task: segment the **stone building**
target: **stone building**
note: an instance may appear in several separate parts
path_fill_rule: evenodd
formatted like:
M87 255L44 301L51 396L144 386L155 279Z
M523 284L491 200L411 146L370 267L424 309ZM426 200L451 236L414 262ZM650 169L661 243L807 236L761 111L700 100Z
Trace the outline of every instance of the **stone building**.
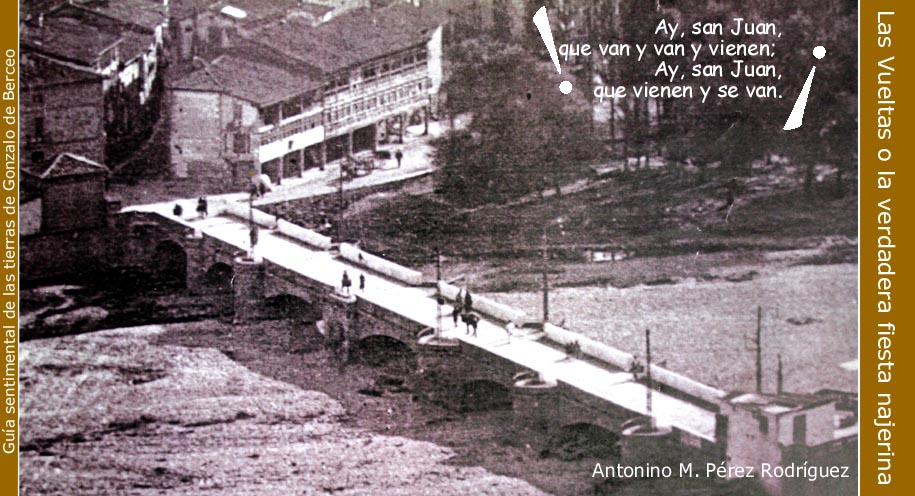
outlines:
M105 166L85 157L64 152L43 164L23 169L23 189L24 193L22 215L24 219L23 235L94 228L105 226L108 210L105 194L108 170Z
M826 394L801 395L793 394L770 395L766 394L733 392L722 403L722 414L728 418L724 442L727 464L733 467L754 467L760 483L772 494L783 495L809 494L813 487L820 494L827 486L832 490L828 494L854 494L857 482L857 441L858 427L854 409L837 409L837 398ZM767 466L771 475L774 467L788 467L793 465L813 467L824 466L847 466L849 477L817 478L787 476L767 477L763 469Z
M42 164L50 157L66 152L72 152L98 162L105 162L106 135L105 128L105 96L103 88L104 73L100 70L89 70L70 64L60 63L42 56L23 56L21 67L22 162L28 164ZM103 58L107 56L105 48L98 50L87 50L86 53L96 53L85 58L95 58L96 67L110 65ZM95 47L113 48L117 40L101 37Z
M22 93L24 157L27 163L65 151L79 153L104 163L117 162L125 158L150 131L158 118L161 83L160 67L166 57L165 50L167 19L165 2L145 0L123 0L116 2L104 0L74 0L70 2L47 3L42 10L31 9L21 25L21 63L24 75ZM98 148L98 99L100 93L103 146ZM56 125L69 120L69 125Z
M211 62L202 62L194 71L168 85L172 135L170 140L172 173L176 177L221 177L225 182L238 181L249 162L254 168L245 172L265 173L275 182L302 173L305 168L322 166L328 160L363 149L372 149L391 131L401 132L410 118L425 120L434 106L442 80L441 18L431 11L397 3L386 8L349 10L316 27L310 21L293 17L255 30L249 38L240 37Z

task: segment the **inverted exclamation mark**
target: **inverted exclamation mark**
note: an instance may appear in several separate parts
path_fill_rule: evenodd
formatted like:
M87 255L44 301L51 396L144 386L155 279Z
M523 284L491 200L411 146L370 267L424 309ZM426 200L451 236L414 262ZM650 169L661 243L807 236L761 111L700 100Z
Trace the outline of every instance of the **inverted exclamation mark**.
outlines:
M545 6L539 9L533 17L533 22L538 29L541 36L550 54L552 60L559 74L561 74L561 70L558 59L557 53L553 39ZM560 83L559 88L561 93L568 94L572 92L572 85L570 81L566 80Z
M805 109L815 72L816 66L813 66L798 98L796 101L792 111L787 120L783 129L787 131L796 129L802 126ZM826 48L821 46L816 46L813 51L814 58L821 59L826 55Z

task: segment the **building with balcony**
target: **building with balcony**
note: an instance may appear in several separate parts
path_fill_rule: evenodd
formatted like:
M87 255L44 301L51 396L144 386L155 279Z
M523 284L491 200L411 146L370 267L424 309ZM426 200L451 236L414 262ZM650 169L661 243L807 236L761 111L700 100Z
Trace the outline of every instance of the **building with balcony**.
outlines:
M264 26L235 41L211 62L199 61L199 68L170 84L172 171L175 177L205 177L237 182L246 172L267 174L275 182L300 174L309 167L322 167L329 160L364 149L371 149L394 133L401 133L410 119L426 121L435 105L442 80L441 18L432 12L401 3L380 9L361 8L347 11L318 26L296 16Z
M323 141L320 107L315 99L321 84L310 79L307 72L271 63L270 57L258 58L253 51L247 51L247 57L227 53L208 63L200 60L200 68L171 84L169 90L170 119L170 161L174 177L223 182L227 186L240 185L249 172L258 172L260 163L296 151L300 159L304 149ZM288 175L302 170L291 169L281 174ZM289 166L297 168L304 162L300 161Z

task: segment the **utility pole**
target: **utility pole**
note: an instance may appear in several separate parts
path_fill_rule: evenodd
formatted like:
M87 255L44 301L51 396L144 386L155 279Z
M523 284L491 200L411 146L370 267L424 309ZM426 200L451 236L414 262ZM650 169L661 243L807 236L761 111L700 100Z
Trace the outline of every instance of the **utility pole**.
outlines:
M346 158L341 156L340 162L340 166L338 196L338 214L336 230L338 242L342 242L342 226L345 207L344 204L344 165ZM337 148L340 148L339 144Z
M253 216L253 205L254 193L253 189L249 195L249 215L248 222L250 242L250 256L251 260L254 260L254 248L257 243L258 239L257 227L254 223Z
M655 423L653 415L652 399L653 389L653 385L651 371L651 354L650 333L650 329L646 329L645 332L646 354L646 378L647 382L646 389L646 408L649 421L650 430L654 431L655 427Z
M762 347L761 338L762 330L761 326L762 316L762 311L761 306L758 306L757 317L756 340L755 338L756 350L756 389L757 393L762 393Z
M783 369L781 355L782 354L778 354L777 359L777 394L780 395L783 393Z
M442 333L442 311L443 297L441 292L442 268L441 251L437 247L436 252L436 292L437 312L436 321L437 325L436 330L436 338L440 337Z
M543 301L542 299L543 325L545 331L545 326L549 321L549 290L548 269L549 255L547 245L547 232L546 225L544 225L541 238L542 244L541 248L542 254L542 283Z

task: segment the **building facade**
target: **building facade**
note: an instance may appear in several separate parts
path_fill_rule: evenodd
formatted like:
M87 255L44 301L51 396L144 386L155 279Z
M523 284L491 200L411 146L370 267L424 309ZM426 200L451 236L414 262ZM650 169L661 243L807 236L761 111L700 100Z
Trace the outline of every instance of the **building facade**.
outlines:
M26 163L44 160L59 153L70 151L104 163L112 163L125 159L158 120L160 95L162 91L160 68L165 58L167 16L166 4L148 0L125 0L117 2L87 0L50 4L45 11L31 12L21 27L21 64L23 68L22 96L24 157Z
M23 235L33 234L40 231L44 233L95 228L105 225L108 211L108 205L105 197L108 169L99 163L81 156L64 152L41 165L23 169L23 189L29 191L23 210L24 223Z
M321 167L328 161L364 149L372 149L394 130L400 134L412 115L414 119L427 119L435 104L442 79L442 30L440 17L409 5L400 4L378 9L353 9L317 26L305 19L292 18L257 29L250 38L240 37L211 62L200 61L197 69L170 84L172 173L176 177L218 177L227 182L237 181L250 173L265 173L275 182L301 174L306 168Z

